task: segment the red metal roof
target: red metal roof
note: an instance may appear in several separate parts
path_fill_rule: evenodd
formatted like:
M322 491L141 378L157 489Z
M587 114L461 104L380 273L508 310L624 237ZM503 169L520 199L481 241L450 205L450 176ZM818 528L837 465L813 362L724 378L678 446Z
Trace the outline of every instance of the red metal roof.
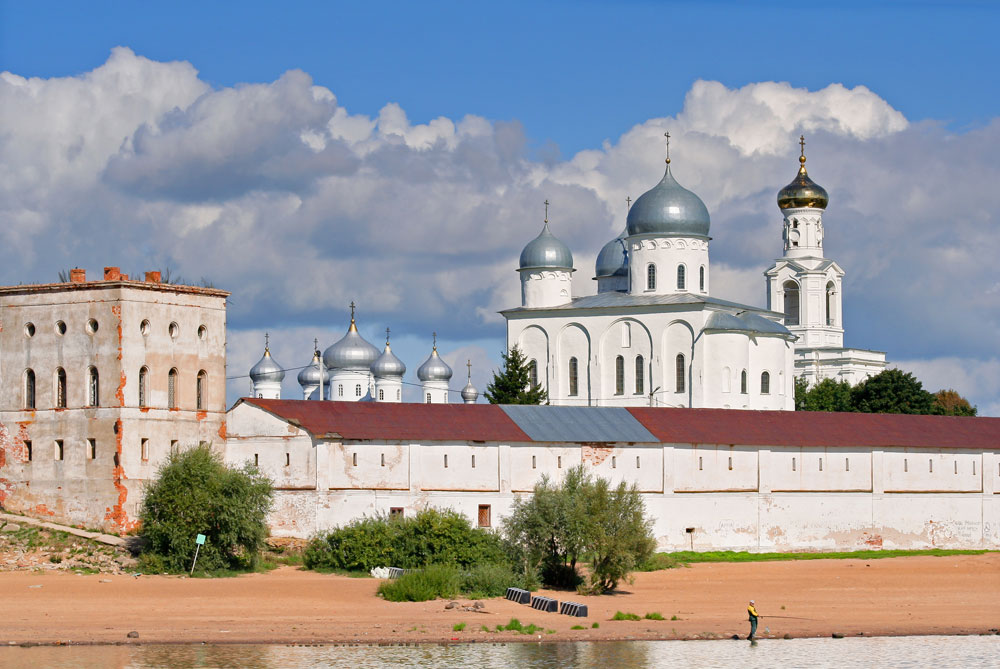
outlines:
M632 416L663 443L730 444L755 446L972 448L1000 450L1000 418L927 416L915 415L666 408L628 408ZM347 440L400 441L496 441L508 443L534 441L497 405L487 405L302 401L243 398L239 402L246 402L300 426L315 435L336 434Z
M729 444L788 446L846 447L853 446L1000 449L1000 418L850 413L660 408L629 408L630 413L663 443Z
M245 398L239 401L255 405L281 418L293 421L314 435L334 433L348 440L398 440L531 442L530 438L497 405L481 404L472 405L454 404L388 403L285 400Z

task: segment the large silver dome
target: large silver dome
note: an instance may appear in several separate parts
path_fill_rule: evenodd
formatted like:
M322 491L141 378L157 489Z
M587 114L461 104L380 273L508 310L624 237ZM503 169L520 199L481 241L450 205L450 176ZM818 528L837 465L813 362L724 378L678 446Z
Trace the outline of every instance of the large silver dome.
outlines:
M384 350L377 360L371 365L370 370L373 375L377 378L394 377L401 377L405 374L406 366L398 357L394 355L387 340Z
M285 373L281 366L276 363L271 356L268 348L266 348L262 357L250 370L250 377L253 383L270 382L275 382L280 383L285 378Z
M369 371L372 364L380 355L378 349L367 341L359 334L353 316L348 331L343 338L328 348L323 354L323 362L329 370L342 369L361 371Z
M628 233L626 228L618 237L606 243L598 254L595 266L595 277L600 278L615 276L627 276L628 272L626 261L624 241Z
M551 234L546 221L541 232L534 240L527 244L521 252L519 264L520 269L573 269L573 261L572 254L567 246Z
M628 235L653 234L709 237L710 217L706 206L697 195L681 186L673 177L668 163L664 176L658 184L638 198L628 213L627 222Z
M441 359L435 346L427 360L418 368L417 373L418 379L425 382L430 381L449 381L453 374L452 370L443 359Z
M328 381L329 375L323 372L321 380L321 371L317 366L322 365L320 351L316 351L309 366L302 369L299 373L297 377L298 382L303 388L308 387L319 386L321 381Z

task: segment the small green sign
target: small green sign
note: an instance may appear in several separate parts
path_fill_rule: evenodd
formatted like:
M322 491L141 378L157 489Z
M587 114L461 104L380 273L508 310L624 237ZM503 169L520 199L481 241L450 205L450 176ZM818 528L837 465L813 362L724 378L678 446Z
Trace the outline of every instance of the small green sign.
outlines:
M198 534L196 538L196 544L200 545L204 545L206 541L206 536L202 534Z

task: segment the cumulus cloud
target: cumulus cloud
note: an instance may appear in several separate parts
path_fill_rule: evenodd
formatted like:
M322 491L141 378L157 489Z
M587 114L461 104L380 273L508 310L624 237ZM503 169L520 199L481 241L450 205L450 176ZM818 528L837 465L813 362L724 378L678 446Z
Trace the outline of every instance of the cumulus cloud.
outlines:
M416 123L391 99L374 117L351 113L337 96L300 71L289 71L274 81L212 89L189 63L159 63L118 47L103 65L79 76L43 79L0 73L0 258L6 283L50 280L68 266L122 265L126 272L168 266L190 280L207 279L234 292L229 312L231 373L239 375L259 358L259 334L269 328L282 363L291 367L307 363L313 336L327 346L342 334L348 302L361 304L360 321L374 333L389 325L401 338L424 342L434 329L452 344L444 351L484 368L504 343L501 310L518 304L518 251L540 231L546 198L552 231L570 246L576 258L575 293L592 293L592 264L599 248L622 229L626 195L634 199L657 182L663 171L664 132L670 131L673 174L706 202L712 215L713 295L764 306L763 270L781 253L781 218L773 197L797 170L798 134L806 134L809 173L832 194L826 221L827 254L846 268L845 311L849 345L886 350L892 360L995 360L1000 291L990 260L1000 254L996 208L987 197L999 177L1000 120L958 135L931 121L911 122L873 91L833 84L815 92L772 81L732 89L711 80L695 82L676 116L642 120L621 135L561 161L551 149L532 157L527 132L518 121L491 121L475 116ZM984 408L988 384L967 373L961 378L975 391L955 386ZM424 345L413 347L411 370L425 358ZM296 343L284 352L285 335Z

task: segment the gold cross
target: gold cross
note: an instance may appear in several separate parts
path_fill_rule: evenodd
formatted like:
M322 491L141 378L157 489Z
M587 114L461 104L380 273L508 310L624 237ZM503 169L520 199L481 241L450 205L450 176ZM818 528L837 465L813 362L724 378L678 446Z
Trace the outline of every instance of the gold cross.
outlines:
M436 351L436 332L432 332L433 344L433 350Z
M265 351L269 351L269 333L265 332Z
M388 326L386 329L386 343L387 347L389 345L389 341L390 329Z

